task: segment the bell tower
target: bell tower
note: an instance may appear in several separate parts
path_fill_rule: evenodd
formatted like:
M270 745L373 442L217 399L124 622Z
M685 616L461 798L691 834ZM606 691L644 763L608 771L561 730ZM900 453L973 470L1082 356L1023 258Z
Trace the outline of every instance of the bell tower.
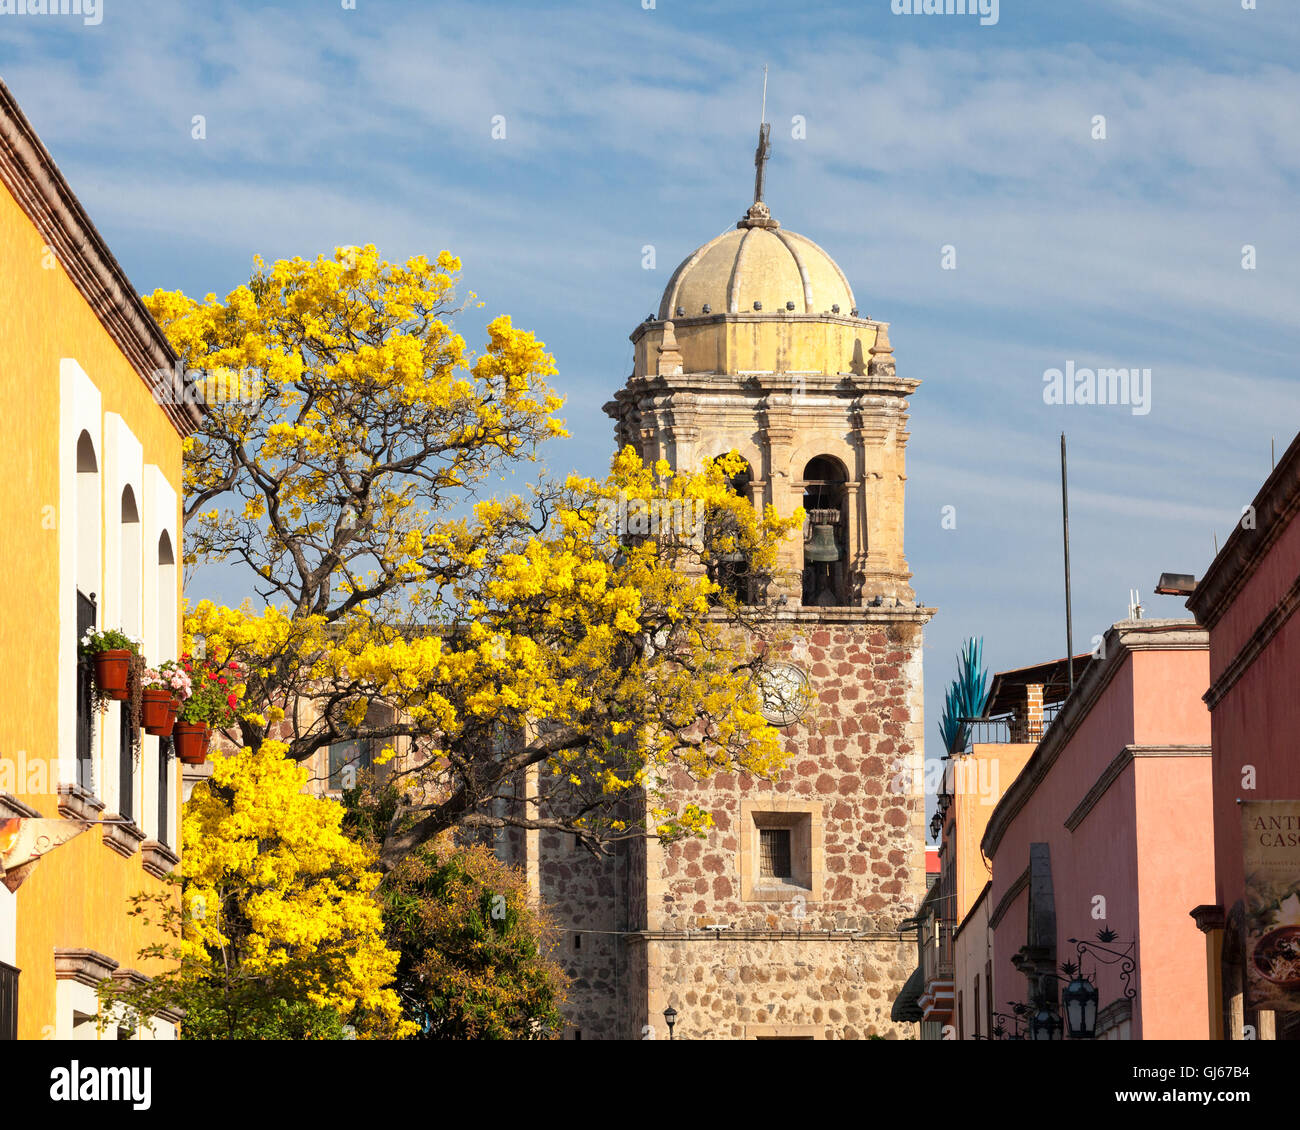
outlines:
M701 782L679 772L670 786L714 816L708 836L664 846L652 838L627 842L613 859L581 863L542 851L542 888L568 932L592 932L564 953L575 982L570 1032L577 1038L663 1038L663 1011L674 1010L677 1039L900 1037L915 1031L891 1019L892 1004L915 967L915 943L899 935L899 924L916 913L925 892L923 764L922 630L934 610L917 605L903 548L907 402L919 381L897 375L887 324L863 315L844 272L815 242L781 227L763 199L768 148L766 124L756 154L755 198L738 224L688 255L668 281L658 309L634 329L634 370L605 410L613 418L618 445L685 470L734 449L749 463L734 483L758 507L772 506L784 517L803 506L806 526L782 546L777 582L743 598L782 630L774 680L805 689L806 710L788 708L802 696L774 693L766 719L783 734L788 764L775 781L721 773Z
M735 227L690 254L670 278L657 314L648 315L631 336L635 349L634 373L605 410L613 417L619 446L631 444L647 462L665 458L673 467L690 467L735 448L752 468L747 488L756 507L771 505L784 517L802 505L808 514L802 541L785 545L782 564L788 576L785 607L916 607L902 544L908 399L920 381L897 376L887 324L861 315L847 278L827 253L806 237L782 229L759 198ZM757 190L761 192L767 137L759 137Z

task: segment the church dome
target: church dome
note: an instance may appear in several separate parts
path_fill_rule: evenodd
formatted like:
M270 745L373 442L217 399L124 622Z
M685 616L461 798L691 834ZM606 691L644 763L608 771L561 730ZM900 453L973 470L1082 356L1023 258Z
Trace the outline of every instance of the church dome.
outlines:
M847 316L857 308L853 293L844 272L820 246L800 234L780 229L776 222L766 217L766 210L760 203L761 215L752 214L734 229L724 233L697 249L680 264L667 284L659 309L659 320L703 316L705 304L712 314L753 312L758 301L762 313L792 312L802 314L838 313Z

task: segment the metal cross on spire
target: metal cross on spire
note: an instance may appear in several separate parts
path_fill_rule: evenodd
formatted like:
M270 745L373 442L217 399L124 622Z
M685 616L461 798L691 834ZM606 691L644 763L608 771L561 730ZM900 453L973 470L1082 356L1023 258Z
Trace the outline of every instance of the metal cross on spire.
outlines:
M770 126L766 119L766 93L768 68L765 63L764 72L763 91L759 141L755 156L756 173L754 202L759 203L763 201L766 163L770 155Z
M757 228L774 229L779 228L779 222L772 218L768 207L763 200L765 184L766 165L770 155L770 126L766 119L766 94L768 66L764 64L763 96L759 138L754 160L756 171L755 176L754 199L745 216L738 222L737 227L743 229Z

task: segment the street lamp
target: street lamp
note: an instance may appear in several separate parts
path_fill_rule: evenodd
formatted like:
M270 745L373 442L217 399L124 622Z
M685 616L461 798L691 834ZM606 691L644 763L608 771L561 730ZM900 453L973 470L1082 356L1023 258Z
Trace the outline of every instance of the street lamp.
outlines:
M1095 1039L1096 1020L1099 995L1096 986L1081 973L1077 973L1062 992L1062 1005L1064 1010L1069 1037L1073 1039Z
M1048 1007L1044 1002L1030 1022L1030 1034L1032 1040L1061 1040L1062 1022L1056 1011Z
M663 1015L669 1031L669 1037L671 1041L674 1037L673 1032L677 1014L676 1010L669 1006L664 1010Z

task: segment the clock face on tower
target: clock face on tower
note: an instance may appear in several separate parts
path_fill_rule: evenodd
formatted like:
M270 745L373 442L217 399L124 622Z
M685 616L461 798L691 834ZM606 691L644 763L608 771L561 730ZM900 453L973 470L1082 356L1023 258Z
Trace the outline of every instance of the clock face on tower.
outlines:
M806 712L811 696L811 688L807 674L800 667L787 663L777 663L766 669L762 676L761 685L763 697L762 714L771 725L778 727L786 727L798 721Z

